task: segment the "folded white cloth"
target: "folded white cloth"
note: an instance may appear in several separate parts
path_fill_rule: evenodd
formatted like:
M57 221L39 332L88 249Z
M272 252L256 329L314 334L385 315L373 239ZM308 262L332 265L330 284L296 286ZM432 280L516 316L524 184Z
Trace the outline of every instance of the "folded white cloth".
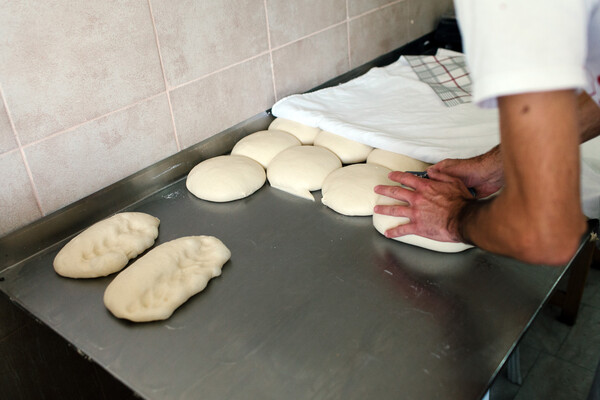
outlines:
M405 58L401 57L397 62L382 68L374 68L365 74L347 83L310 93L290 96L278 101L272 108L273 115L322 129L374 147L399 153L430 163L434 163L446 158L467 158L483 153L499 143L498 115L497 110L483 110L469 102L448 108L430 86L419 79ZM446 51L437 55L457 54Z
M467 158L481 154L499 143L498 109L482 109L470 102L448 107L428 83L421 81L405 58L401 57L397 62L382 68L373 68L365 74L344 84L305 94L289 96L277 102L272 109L273 115L327 131L378 148L403 154L430 163L435 163L447 158ZM600 159L594 159L591 155L600 154L600 150L583 151L582 164L582 203L587 217L600 218ZM436 56L456 56L461 54L441 49ZM586 144L587 148L599 149L600 145ZM600 143L600 138L594 141Z

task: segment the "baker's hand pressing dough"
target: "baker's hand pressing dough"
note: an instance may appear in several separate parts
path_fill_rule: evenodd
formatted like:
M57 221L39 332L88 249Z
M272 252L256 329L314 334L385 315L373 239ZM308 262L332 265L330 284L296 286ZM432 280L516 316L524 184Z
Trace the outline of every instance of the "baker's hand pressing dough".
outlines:
M372 147L326 131L321 131L316 137L314 141L314 145L324 147L330 150L338 156L344 165L345 164L360 163L365 161L370 153L373 149Z
M322 147L308 146L296 146L283 151L272 160L267 170L267 177L272 187L282 190L294 195L314 201L314 196L309 192L321 189L325 178L333 171L342 167L342 163L337 156L327 149Z
M416 159L400 154L380 149L374 149L368 156L366 162L370 164L377 164L388 168L393 171L425 171L431 164L426 163Z
M192 296L203 290L210 279L220 275L222 267L231 257L230 250L217 238L210 236L192 236L177 239L162 244L153 249L122 272L109 284L104 294L104 304L116 317L138 322L168 319L175 310Z
M316 136L320 131L320 129L316 127L311 127L291 120L280 118L276 118L268 127L269 130L278 130L287 132L293 135L300 140L302 144L307 145L313 144L314 140Z
M248 157L260 163L266 169L273 158L282 151L290 147L296 146L300 146L301 142L293 135L284 131L274 130L266 130L253 133L241 139L236 143L231 152L232 155L239 155Z
M266 174L263 168L259 163L252 159L244 156L231 155L229 156L220 156L208 159L195 166L190 172L186 180L186 187L193 194L201 199L216 202L226 202L240 199L249 196L264 185L266 178Z
M435 240L412 234L392 238L394 240L439 252L451 253L460 252L473 247L472 245L456 242L444 242ZM384 236L387 230L410 222L409 218L403 217L398 217L374 213L373 216L373 224L376 230ZM407 203L385 196L377 196L376 205L406 205Z
M388 175L391 171L384 167L373 164L353 164L334 171L328 175L323 184L322 191L322 203L340 214L351 216L363 216L372 215L377 196L373 188L378 185L395 185L394 182L388 179Z
M148 248L152 246L158 234L159 219L145 213L133 212L123 212L94 224L76 236L61 249L55 258L53 264L56 273L62 276L72 278L92 278L105 276L121 270L131 259L136 257Z

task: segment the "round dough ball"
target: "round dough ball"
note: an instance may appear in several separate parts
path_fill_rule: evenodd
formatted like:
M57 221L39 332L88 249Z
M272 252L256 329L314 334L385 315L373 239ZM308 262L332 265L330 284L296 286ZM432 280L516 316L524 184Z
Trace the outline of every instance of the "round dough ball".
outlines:
M247 197L263 186L266 180L266 175L265 171L259 163L250 158L244 156L230 155L225 155L208 159L195 166L188 175L186 182L187 189L193 194L201 199L216 202L227 202Z
M367 163L372 164L377 164L388 168L393 171L425 171L431 164L426 163L416 159L400 154L380 149L375 149L367 156Z
M326 178L323 184L322 191L323 196L322 203L340 214L351 216L363 216L372 215L376 200L378 195L374 191L374 187L378 185L398 185L398 183L392 181L387 177L391 170L381 166L373 164L354 164L334 171Z
M326 131L321 131L316 137L314 141L314 146L321 146L327 148L337 155L344 164L348 164L364 162L367 158L369 154L373 149L372 147Z
M284 131L274 130L263 130L251 134L238 141L231 151L231 155L239 155L248 157L260 163L266 169L271 160L280 152L290 147L301 145L300 141L293 135Z
M451 253L461 252L474 246L465 243L445 242L435 240L412 234L403 236L392 238L397 241L439 252ZM405 217L397 217L374 213L373 216L373 225L377 231L384 235L386 231L399 225L408 223L410 220ZM377 195L376 205L398 205L407 203L385 196Z
M310 192L321 188L326 177L333 171L342 167L342 163L336 155L327 149L322 147L308 146L297 146L285 150L278 154L271 162L267 170L267 177L271 186L303 198L309 199L314 201L314 197Z
M278 130L287 132L293 135L299 139L303 145L313 144L314 140L316 136L321 130L317 127L311 127L307 125L302 124L298 122L282 118L276 118L268 127L269 130Z

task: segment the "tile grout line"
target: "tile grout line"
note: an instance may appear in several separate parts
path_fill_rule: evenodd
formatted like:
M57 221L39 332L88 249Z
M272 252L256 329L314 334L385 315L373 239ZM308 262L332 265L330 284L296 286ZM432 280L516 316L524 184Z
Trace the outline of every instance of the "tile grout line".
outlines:
M352 68L351 50L350 31L350 26L349 5L349 0L346 0L346 23L347 45L347 53L349 70L353 69Z
M160 64L167 98L173 131L177 151L181 151L181 147L177 132L172 104L170 95L169 86L166 75L161 49L159 38L154 15L152 7L150 0L147 0L151 20L156 43L158 54Z
M41 201L37 187L33 178L32 172L30 167L22 144L18 134L17 135L17 130L8 105L2 86L0 84L0 95L2 99L11 128L16 142L22 159L29 179L32 190L36 204L41 215L44 216L45 214L43 210Z
M266 22L267 38L268 48L270 60L271 73L273 89L274 99L276 103L278 100L277 89L275 75L272 46L271 40L270 29L270 24L269 20L267 4L267 0L263 0L265 15Z

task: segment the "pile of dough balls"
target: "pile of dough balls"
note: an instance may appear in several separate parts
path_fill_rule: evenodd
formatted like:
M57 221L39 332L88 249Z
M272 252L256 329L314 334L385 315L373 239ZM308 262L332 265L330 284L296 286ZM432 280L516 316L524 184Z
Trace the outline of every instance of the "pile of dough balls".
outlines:
M186 183L188 190L200 199L216 202L226 202L248 197L262 187L267 180L272 187L311 201L316 201L311 192L322 190L322 204L339 213L348 216L371 216L375 206L383 201L374 191L376 185L399 185L387 177L391 171L425 171L430 164L404 155L372 147L320 129L282 118L275 118L267 129L253 133L239 140L232 149L231 154L206 160L194 167L188 176ZM435 250L448 252L465 250L466 245L443 243L436 247L436 241L405 237L398 240ZM376 214L374 218L375 227L381 234L385 232L384 225L408 223L406 219L385 218Z

